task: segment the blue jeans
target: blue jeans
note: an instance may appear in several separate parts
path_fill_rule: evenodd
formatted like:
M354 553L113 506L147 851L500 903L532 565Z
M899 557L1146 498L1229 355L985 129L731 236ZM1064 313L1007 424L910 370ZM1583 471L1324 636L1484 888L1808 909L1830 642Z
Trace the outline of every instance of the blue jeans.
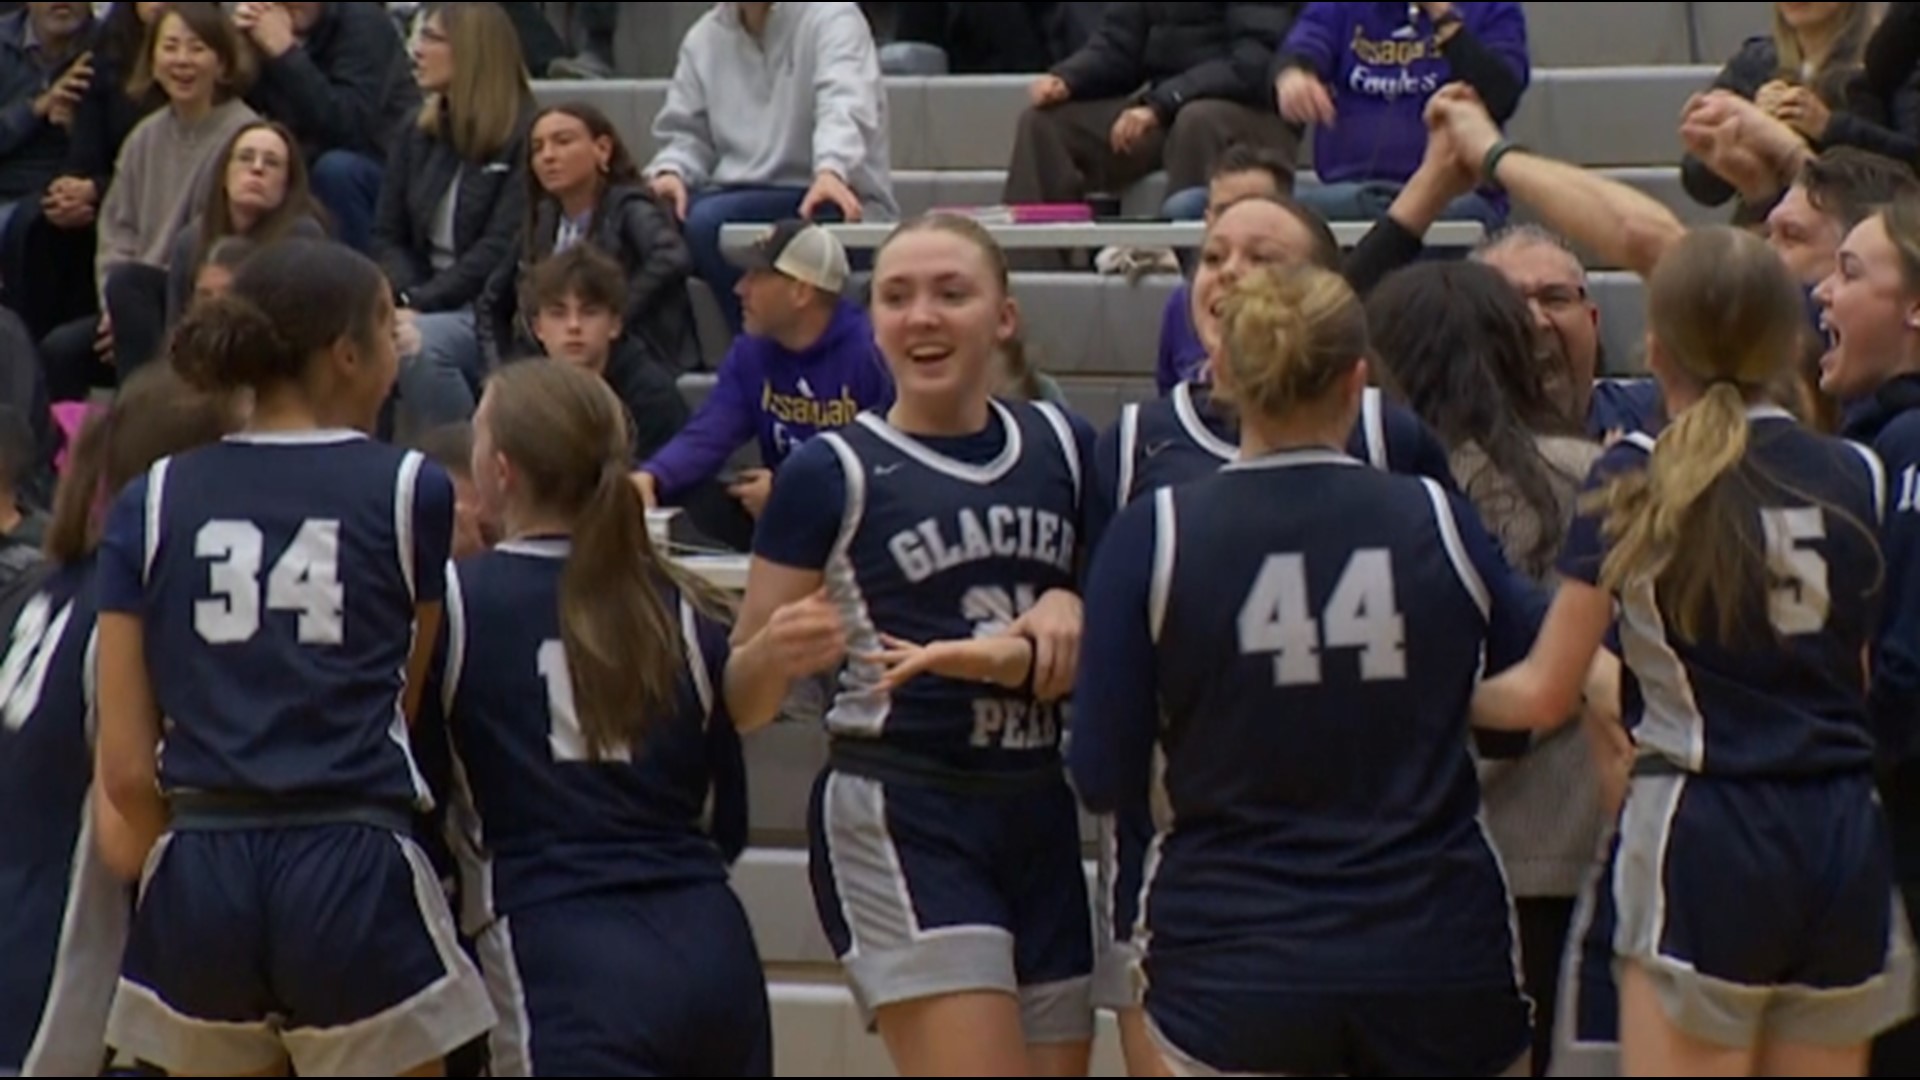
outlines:
M695 273L710 286L729 327L736 336L742 330L742 310L735 288L743 273L727 261L722 251L720 236L722 226L731 223L772 222L796 216L805 193L805 189L778 187L740 187L709 189L693 193L683 230L691 251Z
M1295 190L1294 199L1318 213L1329 222L1374 222L1384 216L1403 185L1391 182L1343 182L1311 187L1302 185ZM1507 208L1476 192L1457 199L1439 216L1441 221L1478 221L1490 232L1502 227L1506 222Z
M402 359L398 382L402 404L418 431L471 420L477 403L476 392L482 378L483 357L471 308L416 315L422 342L419 354Z
M1160 213L1161 217L1174 222L1202 220L1205 216L1209 193L1207 188L1202 186L1189 188L1170 194L1163 203Z
M370 250L370 238L385 170L385 164L354 152L337 150L323 153L314 164L310 181L313 194L332 216L337 238L349 247L364 253Z

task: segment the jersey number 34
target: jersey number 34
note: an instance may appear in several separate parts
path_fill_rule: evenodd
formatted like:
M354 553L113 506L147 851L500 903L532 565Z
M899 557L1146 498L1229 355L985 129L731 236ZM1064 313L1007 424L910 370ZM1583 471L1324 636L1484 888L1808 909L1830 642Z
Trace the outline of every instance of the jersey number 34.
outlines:
M1322 649L1359 649L1359 677L1368 683L1406 679L1405 622L1397 607L1391 553L1385 549L1361 549L1352 554L1317 617L1310 602L1306 558L1298 553L1268 555L1242 607L1237 621L1241 655L1273 654L1275 686L1313 686L1322 683Z
M260 578L264 556L264 536L256 524L239 520L212 520L201 527L195 537L195 556L210 561L209 585L213 597L195 603L194 625L201 638L212 644L240 644L251 640L260 630L262 614L262 586ZM341 645L344 639L344 588L338 577L340 523L336 520L312 519L305 521L266 578L265 608L298 614L297 640L303 645Z

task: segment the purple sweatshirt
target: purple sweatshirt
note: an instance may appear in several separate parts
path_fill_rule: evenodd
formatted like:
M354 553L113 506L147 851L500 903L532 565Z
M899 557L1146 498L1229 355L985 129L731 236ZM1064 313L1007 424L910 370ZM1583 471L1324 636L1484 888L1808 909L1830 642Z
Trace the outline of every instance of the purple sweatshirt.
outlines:
M796 353L765 337L739 336L721 365L714 391L688 425L641 468L656 478L660 499L668 502L718 474L730 456L749 441L757 437L764 467L775 470L796 447L818 433L848 426L860 412L890 407L894 394L892 379L874 341L871 322L862 307L842 299L823 337L809 348Z
M1156 368L1156 385L1161 396L1167 396L1178 383L1202 378L1207 357L1205 348L1199 339L1191 317L1190 283L1183 281L1169 298L1163 313Z
M1335 125L1315 127L1313 157L1315 171L1324 183L1379 181L1403 183L1414 173L1424 153L1427 135L1422 113L1431 94L1456 79L1452 64L1441 55L1432 20L1422 13L1409 22L1410 3L1372 2L1329 3L1308 3L1294 24L1281 50L1282 64L1291 58L1317 72L1333 97L1338 117ZM1508 65L1524 85L1530 78L1525 19L1520 2L1459 2L1452 5L1467 32Z

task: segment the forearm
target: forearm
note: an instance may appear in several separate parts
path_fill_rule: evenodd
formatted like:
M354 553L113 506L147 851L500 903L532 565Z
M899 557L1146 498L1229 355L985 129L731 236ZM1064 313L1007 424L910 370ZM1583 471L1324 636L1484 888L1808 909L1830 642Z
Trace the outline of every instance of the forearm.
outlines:
M1624 266L1645 277L1662 256L1686 234L1686 228L1662 203L1632 188L1579 167L1523 151L1513 151L1501 158L1494 178L1519 203L1529 208L1549 228L1596 253L1603 264Z
M728 710L738 731L748 733L768 726L778 715L790 691L790 681L775 662L768 629L764 626L744 643L734 646L725 670L723 691Z

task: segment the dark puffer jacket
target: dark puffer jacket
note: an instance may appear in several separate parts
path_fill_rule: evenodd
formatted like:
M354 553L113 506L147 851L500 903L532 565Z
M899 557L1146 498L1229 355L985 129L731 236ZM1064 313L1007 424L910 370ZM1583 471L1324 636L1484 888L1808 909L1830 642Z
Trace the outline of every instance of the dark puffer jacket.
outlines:
M1094 100L1133 94L1145 87L1144 102L1156 110L1164 124L1191 100L1226 99L1258 108L1276 108L1270 72L1275 50L1304 4L1283 2L1157 3L1125 2L1110 4L1091 42L1052 69L1069 87L1075 100Z

